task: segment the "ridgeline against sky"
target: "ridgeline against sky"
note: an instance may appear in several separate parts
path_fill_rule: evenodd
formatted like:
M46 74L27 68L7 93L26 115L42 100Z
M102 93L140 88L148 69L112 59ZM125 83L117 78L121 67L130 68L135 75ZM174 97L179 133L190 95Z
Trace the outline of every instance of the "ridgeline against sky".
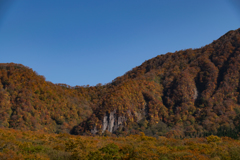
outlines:
M201 48L197 49L189 49L160 55L145 62L141 65L132 69L122 76L118 77L111 82L105 85L98 85L94 87L80 86L72 87L65 84L54 84L46 80L31 69L20 64L8 63L0 64L0 126L8 128L42 131L53 133L91 134L106 135L115 134L119 136L131 134L137 134L141 131L147 135L156 136L178 137L193 136L203 136L207 134L214 134L236 138L240 130L239 126L240 120L240 81L240 29L234 31L230 31L212 43Z
M19 1L15 0L0 0L0 57L2 63L8 63L12 62L26 65L37 71L40 75L44 75L48 81L55 83L64 83L72 86L79 85L95 85L99 83L105 84L135 67L145 61L158 55L183 49L192 48L198 48L210 43L228 31L236 29L240 26L239 2L236 0L228 0L194 1L190 0L178 1L180 0L163 1L155 0L151 1L141 0L122 1L92 0L72 0L68 1L30 0Z

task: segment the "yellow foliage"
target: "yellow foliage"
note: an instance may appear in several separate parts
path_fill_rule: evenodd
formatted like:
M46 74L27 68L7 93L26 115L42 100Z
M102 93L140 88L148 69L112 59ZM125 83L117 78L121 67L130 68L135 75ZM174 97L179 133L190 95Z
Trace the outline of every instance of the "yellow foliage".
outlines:
M220 137L212 135L211 135L207 137L206 138L208 142L208 143L213 142L221 142L222 141Z

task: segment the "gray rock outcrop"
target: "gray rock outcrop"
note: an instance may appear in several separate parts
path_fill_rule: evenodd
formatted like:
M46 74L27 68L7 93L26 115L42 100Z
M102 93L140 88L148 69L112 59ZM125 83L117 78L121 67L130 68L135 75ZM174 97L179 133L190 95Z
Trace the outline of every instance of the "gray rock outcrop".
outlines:
M107 113L106 113L103 119L102 128L102 133L107 130L112 133L113 132L117 130L126 120L126 117L122 116L118 116L117 118L116 111L116 110L113 111L109 113L111 114Z

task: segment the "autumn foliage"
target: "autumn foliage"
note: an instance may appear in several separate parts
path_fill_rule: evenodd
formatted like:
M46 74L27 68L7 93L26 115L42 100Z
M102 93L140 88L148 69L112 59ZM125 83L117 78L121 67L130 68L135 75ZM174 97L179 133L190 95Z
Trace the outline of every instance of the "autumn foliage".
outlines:
M46 81L44 77L39 75L31 69L20 64L6 63L0 64L0 126L4 128L10 128L22 130L41 131L49 133L66 133L86 135L92 134L94 129L94 135L110 135L119 137L142 132L149 136L165 136L169 138L202 137L213 134L219 136L228 136L234 138L239 138L240 124L240 81L240 29L234 31L230 31L212 43L201 48L197 49L189 49L158 56L145 62L141 65L133 69L122 76L118 77L109 84L92 86L78 86L72 87L65 84L56 84ZM113 112L115 117L123 117L123 121L113 133L103 129L103 118ZM102 154L103 149L94 154ZM115 150L120 150L116 146Z
M155 138L146 136L142 132L138 135L133 135L125 137L120 137L116 138L112 137L94 136L96 137L88 136L74 136L66 133L54 134L47 134L43 132L29 131L22 131L10 129L0 129L0 156L2 160L17 159L56 160L64 160L68 159L75 160L89 160L87 159L96 160L106 160L104 159L113 160L120 159L124 160L137 159L170 159L197 159L201 160L220 159L239 159L240 155L240 142L227 137L210 136L202 138L190 138L178 139L168 138L160 136Z

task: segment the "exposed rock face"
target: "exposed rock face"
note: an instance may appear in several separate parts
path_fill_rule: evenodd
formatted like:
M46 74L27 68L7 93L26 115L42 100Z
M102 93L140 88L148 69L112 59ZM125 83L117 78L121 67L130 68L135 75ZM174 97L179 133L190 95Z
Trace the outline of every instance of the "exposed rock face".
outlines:
M114 116L116 112L116 110L112 111L114 112L110 112L108 124L109 124L108 127L108 131L111 132L113 131L114 124L115 118L115 116Z
M111 114L106 113L103 119L102 132L102 133L106 130L107 130L112 133L113 132L117 130L126 120L126 117L122 116L117 117L116 114L116 110L113 111L109 113Z
M91 130L92 135L93 134L96 134L98 132L96 127L95 125L94 129Z
M94 133L96 132L94 124L96 124L98 132L103 132L108 131L113 133L120 129L123 124L126 129L126 134L130 134L134 132L133 125L128 125L126 119L129 119L129 124L138 124L142 126L145 119L148 124L153 126L162 121L168 126L175 128L181 127L181 132L187 135L200 131L201 132L217 133L218 129L237 127L240 121L238 117L240 105L240 38L240 29L235 31L231 31L212 43L204 47L195 50L190 49L158 56L145 62L140 66L136 67L122 76L118 77L106 86L98 88L97 94L100 98L96 105L94 105L93 116L80 124L75 133L82 133L90 130ZM146 126L137 131L147 131L148 127ZM124 116L120 117L123 112Z
M196 100L198 96L198 92L196 88L194 88L194 92L193 99Z
M106 112L104 118L103 116L102 125L102 133L103 133L107 130L112 133L114 132L121 126L126 122L127 118L128 117L122 116L117 116L116 111L116 109L111 112L110 113ZM146 107L147 109L147 104L145 104L143 109L138 112L135 111L133 115L130 110L127 110L127 114L129 117L133 116L137 117L137 121L138 121L145 117L148 113ZM98 132L95 125L95 127L91 131L92 134L96 134Z
M108 125L108 115L105 115L103 119L103 126L102 124L103 128L102 126L102 132L103 132L107 129Z

